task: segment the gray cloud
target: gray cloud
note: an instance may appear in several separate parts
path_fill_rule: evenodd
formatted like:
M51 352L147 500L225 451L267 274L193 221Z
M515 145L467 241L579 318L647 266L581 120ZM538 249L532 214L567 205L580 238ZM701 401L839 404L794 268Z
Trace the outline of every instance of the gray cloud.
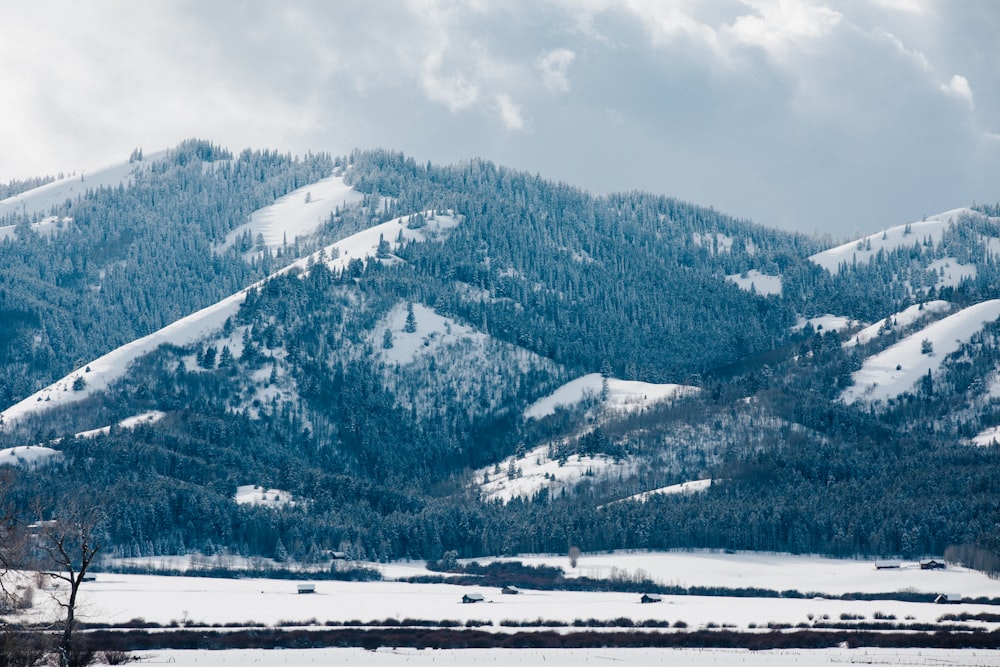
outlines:
M90 3L54 2L0 9L0 88L8 102L0 108L0 180L91 167L121 159L136 145L152 150L195 135L233 147L272 147L297 152L381 146L402 149L420 160L452 161L478 155L600 192L638 188L680 197L773 225L838 235L876 229L970 202L1000 199L1000 75L999 20L991 0L850 0L839 4L790 0L661 0L550 0L546 3L426 0L367 2L121 3L102 0Z

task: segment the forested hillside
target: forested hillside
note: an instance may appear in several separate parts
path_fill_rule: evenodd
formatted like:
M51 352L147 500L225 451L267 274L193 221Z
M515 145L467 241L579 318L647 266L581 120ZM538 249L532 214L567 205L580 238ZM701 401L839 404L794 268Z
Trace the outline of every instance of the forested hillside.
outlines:
M109 553L128 555L221 551L316 560L330 549L370 558L465 556L568 549L711 547L862 555L938 555L951 546L995 552L1000 546L1000 515L990 480L1000 473L999 448L969 444L1000 422L997 324L962 314L998 295L1000 224L993 206L968 209L923 222L924 236L902 227L838 247L658 195L637 192L600 196L478 160L436 167L385 150L300 159L248 150L236 157L205 142L188 142L114 189L97 189L51 213L72 221L44 236L19 219L17 233L2 242L3 406L10 405L90 359L231 294L240 294L223 326L197 343L167 344L137 359L106 391L79 391L78 400L9 420L0 432L0 447L46 444L62 455L20 467L6 494L16 507L56 507L66 494L83 495L104 507ZM247 238L220 252L220 243L255 211L336 171L363 196L333 213L314 235L272 251ZM903 363L882 370L878 361L901 344L928 370L916 384L880 385L879 397L846 401L846 391L867 376L904 377ZM484 485L548 463L544 478L529 496L486 499ZM527 407L588 372L604 376L603 387L526 418ZM250 484L282 491L295 501L279 505L236 503L236 488ZM687 385L659 403L646 396L656 385L615 380ZM691 480L712 480L695 493L656 492ZM149 411L163 417L126 428L120 420Z

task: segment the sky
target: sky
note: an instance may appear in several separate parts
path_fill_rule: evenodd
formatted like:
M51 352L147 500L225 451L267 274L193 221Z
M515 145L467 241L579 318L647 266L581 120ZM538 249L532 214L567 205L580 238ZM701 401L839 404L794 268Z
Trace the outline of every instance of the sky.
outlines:
M147 0L37 0L0 3L0 181L92 170L127 158L136 146L149 153L197 136L232 149L271 148L295 154L324 151L346 156L353 148L391 148L422 162L449 163L480 157L599 193L640 189L679 198L773 227L844 239L968 204L1000 201L1000 2L989 0L328 0Z

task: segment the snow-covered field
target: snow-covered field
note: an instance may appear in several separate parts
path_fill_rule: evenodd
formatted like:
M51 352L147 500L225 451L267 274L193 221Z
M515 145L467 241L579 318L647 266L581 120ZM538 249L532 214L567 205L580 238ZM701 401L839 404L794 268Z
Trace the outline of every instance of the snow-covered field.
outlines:
M503 633L532 630L513 626L518 622L529 622L565 633L580 628L566 627L575 621L654 620L680 626L647 632L681 632L702 629L766 632L775 626L801 628L848 619L868 623L953 625L943 614L998 613L998 607L968 603L941 605L915 602L838 600L817 597L769 598L664 595L660 604L641 604L637 593L520 590L518 595L502 595L497 587L407 583L399 581L361 582L315 581L315 594L298 594L297 585L311 580L229 579L100 573L81 588L80 619L86 622L123 623L140 619L165 625L262 624L266 626L324 628L348 623L417 620L486 623L480 629ZM899 569L876 570L874 562L791 555L697 551L693 552L623 552L581 555L574 569L566 556L531 556L503 559L561 566L569 576L630 579L642 577L666 584L783 590L820 593L918 591L1000 598L1000 582L966 569L920 570L917 563L903 562ZM420 650L383 648L376 652L357 649L191 651L163 650L140 652L147 662L209 665L258 663L279 665L423 663L468 664L561 664L614 661L642 664L756 664L823 665L842 662L913 665L948 664L1000 666L1000 653L983 651L852 649L757 651L705 649ZM387 578L428 574L421 563L364 564L380 568ZM53 599L37 592L32 616L41 621L57 613ZM996 631L998 623L966 620L965 627ZM463 605L463 594L483 593L484 602Z
M497 629L503 620L546 620L570 623L577 619L609 620L622 617L686 622L689 628L716 626L747 630L775 623L797 625L826 617L834 623L845 613L874 621L876 613L895 616L898 622L936 623L943 613L1000 612L997 607L967 603L947 605L893 601L860 601L819 598L763 598L694 596L664 596L662 604L641 604L636 593L523 590L520 595L502 595L498 588L439 584L414 584L390 580L375 582L315 581L315 595L297 595L297 581L269 579L222 579L98 573L96 581L83 585L81 614L89 622L121 623L137 618L162 624L189 623L338 624L356 620L364 623L386 619L467 620L492 621ZM901 591L956 594L966 597L1000 597L1000 582L961 567L922 571L917 563L904 562L899 569L876 570L874 562L779 554L695 552L584 553L572 569L567 556L528 556L495 560L518 560L529 565L547 564L562 567L569 577L648 579L664 585L797 590L805 594L879 593ZM362 564L383 570L385 577L408 577L429 573L420 563ZM462 595L476 591L486 596L483 604L461 604ZM43 594L36 594L36 616L52 612Z
M621 664L636 667L671 665L678 667L700 667L734 665L749 667L816 667L847 664L890 665L901 667L942 667L952 665L991 667L1000 666L1000 653L986 650L836 648L817 650L793 649L754 651L739 649L665 649L647 648L625 649L473 649L429 650L384 647L372 652L359 648L317 649L206 651L179 650L138 652L143 664L212 667L247 665L294 667L313 667L317 665L345 665L369 667L382 667L390 665L524 665L554 667L579 667L586 664L595 665Z

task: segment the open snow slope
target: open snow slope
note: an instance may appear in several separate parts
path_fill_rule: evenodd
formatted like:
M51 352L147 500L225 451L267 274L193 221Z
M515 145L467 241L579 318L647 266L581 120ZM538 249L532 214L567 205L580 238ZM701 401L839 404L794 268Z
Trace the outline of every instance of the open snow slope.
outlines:
M10 448L0 449L0 466L6 465L29 468L33 468L51 462L60 461L64 455L60 452L47 446L30 445L28 446L18 446Z
M222 246L223 250L233 245L244 233L249 232L257 250L256 242L259 234L265 246L273 250L287 243L294 244L296 238L306 236L318 230L322 225L337 209L362 200L364 195L344 183L342 175L334 175L297 189L281 197L273 204L251 213L250 221L229 232Z
M181 346L190 345L220 330L228 318L237 314L249 291L261 285L265 279L212 305L185 317L153 333L124 345L73 371L68 375L0 412L0 426L13 423L31 413L79 401L96 392L106 389L123 375L132 361L166 343ZM391 220L348 237L290 265L272 275L279 275L294 270L306 271L311 263L323 261L334 271L344 270L351 259L365 260L376 256L380 239L388 241L390 252L398 248L399 240L423 241L433 238L459 224L460 218L450 214L436 214L426 213L426 226L415 229L409 228L406 223L409 216ZM77 391L72 388L77 378L82 378L86 386Z
M746 291L753 290L756 294L764 296L771 295L780 295L782 291L782 281L781 276L773 276L760 273L758 270L754 269L742 274L727 275L726 280L735 284L742 289Z
M128 182L136 170L148 168L150 164L165 157L168 151L164 150L145 156L143 160L133 162L125 161L106 166L88 174L75 175L58 180L9 198L0 201L0 218L12 214L32 215L49 212L53 206L61 205L68 199L75 200L90 190L102 187L114 187Z
M1000 300L991 300L971 306L938 321L912 334L883 351L866 359L861 369L852 374L854 385L846 389L841 395L841 400L848 404L859 402L871 403L896 397L902 393L911 390L922 377L937 370L946 356L957 350L987 323L1000 318ZM934 350L929 354L923 354L921 350L924 339L930 341Z
M637 411L659 402L687 396L700 391L697 387L674 384L657 384L608 378L606 399L603 403L604 407L619 411ZM580 377L561 386L548 396L538 400L525 410L524 417L538 419L554 414L558 407L571 407L589 398L597 399L602 394L604 379L599 373L592 373Z
M925 220L897 226L821 252L808 257L811 261L833 273L838 273L844 265L850 267L855 261L859 264L866 264L882 250L889 252L899 248L910 247L929 238L935 243L939 242L944 231L962 214L982 218L982 214L967 208L959 208L929 217Z
M949 302L941 300L935 300L920 304L916 304L885 318L891 322L893 328L909 326L922 317L947 312L951 306ZM886 320L881 320L859 331L842 344L846 348L868 343L878 337L884 326Z
M620 500L614 501L615 503L630 501L646 502L650 498L657 495L666 495L689 494L695 493L706 490L711 486L713 479L699 479L685 482L638 493Z

